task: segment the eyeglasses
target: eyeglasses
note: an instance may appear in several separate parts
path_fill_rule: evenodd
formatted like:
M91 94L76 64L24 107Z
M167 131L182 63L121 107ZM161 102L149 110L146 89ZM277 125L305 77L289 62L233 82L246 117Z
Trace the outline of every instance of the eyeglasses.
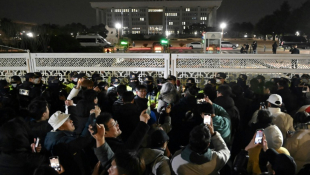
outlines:
M140 90L139 92L143 93L144 92L148 92L145 90Z
M116 119L113 125L112 123L112 126L111 126L107 128L111 128L118 125L118 123Z

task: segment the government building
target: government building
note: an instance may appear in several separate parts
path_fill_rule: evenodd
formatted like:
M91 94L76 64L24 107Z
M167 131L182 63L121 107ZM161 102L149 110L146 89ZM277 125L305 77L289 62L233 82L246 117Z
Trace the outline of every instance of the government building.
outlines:
M103 0L103 2L91 2L91 7L96 10L96 21L97 25L102 23L114 28L116 23L121 24L122 28L120 29L123 34L182 34L184 29L194 23L198 23L205 24L209 27L216 27L217 21L216 22L217 10L221 4L222 0Z

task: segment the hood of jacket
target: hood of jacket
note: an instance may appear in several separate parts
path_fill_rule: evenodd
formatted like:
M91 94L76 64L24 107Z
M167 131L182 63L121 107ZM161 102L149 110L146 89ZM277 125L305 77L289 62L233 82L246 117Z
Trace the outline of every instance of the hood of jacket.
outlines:
M279 149L281 146L282 148L283 142L283 138L281 130L275 125L271 125L264 129L264 131L263 131L266 137L267 142L268 146L268 148Z
M164 155L164 151L160 149L159 149L143 148L138 151L138 153L139 157L143 157L146 165L147 165L155 161L156 158L162 155Z
M200 165L210 161L212 158L212 153L211 149L209 149L203 154L199 154L191 150L189 145L187 145L183 151L181 153L181 157L185 160L191 163L197 164Z

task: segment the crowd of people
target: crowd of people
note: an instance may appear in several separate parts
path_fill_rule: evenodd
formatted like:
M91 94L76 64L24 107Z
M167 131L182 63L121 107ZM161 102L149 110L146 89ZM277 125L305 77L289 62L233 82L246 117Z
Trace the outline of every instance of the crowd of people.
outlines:
M51 175L55 174L74 175L98 175L103 174L118 175L168 175L172 174L187 175L197 174L252 175L268 174L285 175L303 175L310 174L310 114L310 77L307 73L300 76L296 74L290 79L284 77L267 80L261 74L249 81L246 74L240 74L235 82L225 82L227 74L218 72L214 78L209 79L203 88L198 88L194 78L188 78L185 85L180 85L176 77L172 75L165 78L141 77L143 82L139 81L137 74L130 74L127 82L112 76L107 83L97 72L88 78L85 73L71 72L68 76L68 82L64 83L56 76L48 76L47 84L43 84L41 72L25 74L23 83L20 76L10 76L10 81L0 80L0 175Z

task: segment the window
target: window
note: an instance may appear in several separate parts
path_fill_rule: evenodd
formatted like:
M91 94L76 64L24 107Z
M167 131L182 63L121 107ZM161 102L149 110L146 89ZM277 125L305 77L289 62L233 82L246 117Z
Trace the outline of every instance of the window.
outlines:
M196 17L192 17L192 20L196 20Z
M140 18L140 21L144 21L144 18Z
M190 11L190 8L186 8L186 11Z
M186 22L182 22L182 25L186 25Z
M138 12L138 9L132 9L132 12Z
M173 22L169 22L169 25L173 25Z
M140 31L132 31L132 34L140 34Z
M165 13L165 16L177 16L177 13Z
M163 9L148 9L148 12L163 12Z
M132 28L132 30L140 30L140 28Z
M183 26L183 29L186 29L186 26Z
M200 17L200 20L207 20L207 17Z

